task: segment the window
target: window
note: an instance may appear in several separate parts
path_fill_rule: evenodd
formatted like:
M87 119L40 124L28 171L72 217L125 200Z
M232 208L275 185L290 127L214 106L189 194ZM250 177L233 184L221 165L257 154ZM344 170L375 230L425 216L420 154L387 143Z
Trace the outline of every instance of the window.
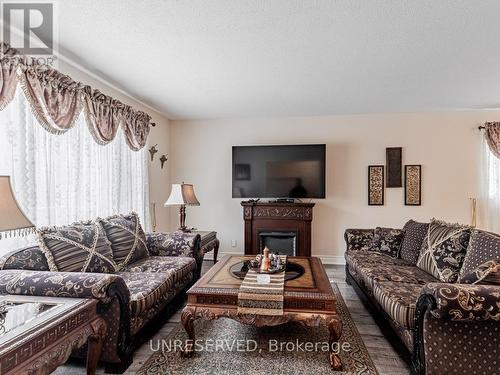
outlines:
M51 134L38 124L21 90L19 88L15 98L0 114L0 174L11 175L16 198L27 216L37 227L68 224L76 221L93 219L117 213L137 212L144 227L149 229L149 197L147 151L145 147L137 152L132 151L126 144L123 134L118 134L114 141L105 146L97 145L87 128L83 114L79 118L74 128L61 135ZM0 253L17 249L34 241L34 236L26 239L14 238L0 241Z
M488 147L486 140L483 140L483 150L482 181L483 185L482 194L484 203L481 208L483 212L480 213L482 226L486 229L500 234L500 159L495 156Z

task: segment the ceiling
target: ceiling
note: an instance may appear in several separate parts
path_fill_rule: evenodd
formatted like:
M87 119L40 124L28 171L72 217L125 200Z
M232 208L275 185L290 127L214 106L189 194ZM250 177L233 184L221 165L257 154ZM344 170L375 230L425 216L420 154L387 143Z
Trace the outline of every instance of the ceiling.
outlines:
M62 0L57 2L60 52L94 73L174 119L249 117L304 116L456 109L478 109L500 107L500 1L446 0L380 1L356 0L219 0L215 1L199 0Z

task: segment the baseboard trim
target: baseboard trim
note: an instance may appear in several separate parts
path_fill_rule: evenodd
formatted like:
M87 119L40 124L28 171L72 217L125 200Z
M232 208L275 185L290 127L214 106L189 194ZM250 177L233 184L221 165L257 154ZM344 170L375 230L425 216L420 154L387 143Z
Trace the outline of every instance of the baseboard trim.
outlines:
M339 256L321 255L314 255L320 258L323 264L336 265L344 265L346 264L344 256Z
M344 256L319 255L312 255L321 259L321 260L323 264L334 265L345 265L345 260ZM228 255L239 256L243 254L239 252L219 252L218 255L218 259L221 259L224 255ZM212 262L214 258L209 255L212 253L209 253L205 256L204 261L208 261Z

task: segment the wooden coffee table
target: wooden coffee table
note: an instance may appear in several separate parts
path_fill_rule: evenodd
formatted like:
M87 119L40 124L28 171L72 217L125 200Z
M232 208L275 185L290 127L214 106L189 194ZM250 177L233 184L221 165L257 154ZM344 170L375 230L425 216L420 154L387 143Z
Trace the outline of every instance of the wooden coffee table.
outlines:
M242 280L234 276L230 271L234 265L247 259L254 258L250 256L232 256L226 255L204 275L188 292L188 302L182 313L182 323L189 337L183 354L188 357L193 354L193 348L195 337L194 320L199 319L212 320L224 317L232 319L244 324L260 327L278 325L294 321L306 326L325 326L329 331L329 337L330 349L329 360L332 369L338 371L342 369L341 361L337 353L333 352L334 344L339 340L342 330L342 324L341 319L336 310L336 299L323 266L319 258L311 257L288 257L286 261L302 266L304 271L302 276L285 282L284 297L284 314L280 316L269 316L237 313L238 290Z

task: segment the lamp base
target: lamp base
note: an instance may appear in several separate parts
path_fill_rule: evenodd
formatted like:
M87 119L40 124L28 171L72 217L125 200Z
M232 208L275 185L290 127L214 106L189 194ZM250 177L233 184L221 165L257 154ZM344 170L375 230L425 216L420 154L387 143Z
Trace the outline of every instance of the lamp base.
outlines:
M180 207L179 214L180 224L178 228L179 231L187 232L191 232L190 231L185 225L186 213L186 207L185 205L181 205Z
M193 230L192 229L185 226L181 227L183 226L179 226L177 229L180 231L187 233L189 233Z

